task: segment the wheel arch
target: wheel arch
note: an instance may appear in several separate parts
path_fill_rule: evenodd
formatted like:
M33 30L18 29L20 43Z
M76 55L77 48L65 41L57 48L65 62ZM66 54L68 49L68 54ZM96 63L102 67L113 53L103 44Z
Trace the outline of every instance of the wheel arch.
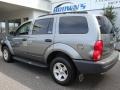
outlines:
M2 48L6 46L7 48L8 46L8 50L9 49L11 54L15 54L14 53L10 44L8 41L4 41L1 45L1 51L4 49Z
M73 48L70 46L66 44L59 43L55 43L57 44L52 45L46 50L44 55L44 59L47 60L48 57L51 53L56 52L63 52L64 53L73 59L82 59L82 58L78 52Z
M58 57L61 56L69 59L67 60L73 65L76 70L77 70L75 65L72 59L72 57L71 57L67 54L61 51L55 51L51 53L50 53L47 58L47 65L49 66L53 59L58 56Z

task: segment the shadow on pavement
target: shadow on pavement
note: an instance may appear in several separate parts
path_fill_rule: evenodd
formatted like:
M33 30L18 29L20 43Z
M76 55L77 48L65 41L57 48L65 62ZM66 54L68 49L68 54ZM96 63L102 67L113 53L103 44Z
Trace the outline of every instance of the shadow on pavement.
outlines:
M85 75L85 80L83 82L79 82L78 77L77 80L72 85L68 86L64 87L66 86L61 86L55 83L50 76L49 70L47 69L34 66L30 65L20 62L16 61L13 63L5 63L2 59L1 57L0 60L1 58L0 63L0 72L1 72L13 79L30 88L33 90L78 90L82 89L86 90L90 89L88 90L93 90L97 88L99 88L99 86L104 85L100 83L104 82L107 79L109 79L109 76L107 74L103 75Z

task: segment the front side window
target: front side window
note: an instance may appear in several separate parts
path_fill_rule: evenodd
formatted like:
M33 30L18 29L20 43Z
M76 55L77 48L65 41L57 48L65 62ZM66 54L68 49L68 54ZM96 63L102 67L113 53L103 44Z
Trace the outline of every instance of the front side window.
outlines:
M34 25L33 28L32 34L52 34L53 20L53 18L45 18L47 19L42 19L36 20Z
M86 18L82 16L69 16L65 17L61 17L59 21L59 33L62 34L86 34L88 31L88 26Z
M27 22L29 23L26 23L19 28L18 29L16 33L18 35L28 35L28 34L30 30L31 22Z

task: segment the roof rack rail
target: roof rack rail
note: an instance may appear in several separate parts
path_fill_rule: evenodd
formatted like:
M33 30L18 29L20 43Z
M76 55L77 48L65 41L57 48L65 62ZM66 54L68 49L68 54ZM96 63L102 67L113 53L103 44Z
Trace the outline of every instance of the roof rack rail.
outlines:
M49 14L38 16L39 17L40 17L51 15L55 15L64 14L75 14L73 13L78 14L88 14L88 12L84 11L80 11L76 12L67 12L59 13Z

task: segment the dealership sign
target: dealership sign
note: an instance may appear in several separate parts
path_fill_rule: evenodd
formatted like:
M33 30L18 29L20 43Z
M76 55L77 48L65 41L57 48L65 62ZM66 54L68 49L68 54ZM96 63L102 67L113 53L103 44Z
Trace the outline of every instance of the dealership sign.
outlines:
M82 11L87 10L91 7L89 7L90 3L90 0L65 0L60 2L54 3L53 2L52 9L52 13L58 13L69 12Z
M54 8L53 12L56 13L68 12L81 10L85 10L86 8L86 3L80 3L76 4L69 2L65 2L67 3L63 3L59 5L58 5L55 7Z
M116 8L116 7L120 7L120 0L62 0L61 2L53 3L52 8L52 13L56 13L71 12L80 11L91 10L100 9L104 8L108 6L112 6Z

